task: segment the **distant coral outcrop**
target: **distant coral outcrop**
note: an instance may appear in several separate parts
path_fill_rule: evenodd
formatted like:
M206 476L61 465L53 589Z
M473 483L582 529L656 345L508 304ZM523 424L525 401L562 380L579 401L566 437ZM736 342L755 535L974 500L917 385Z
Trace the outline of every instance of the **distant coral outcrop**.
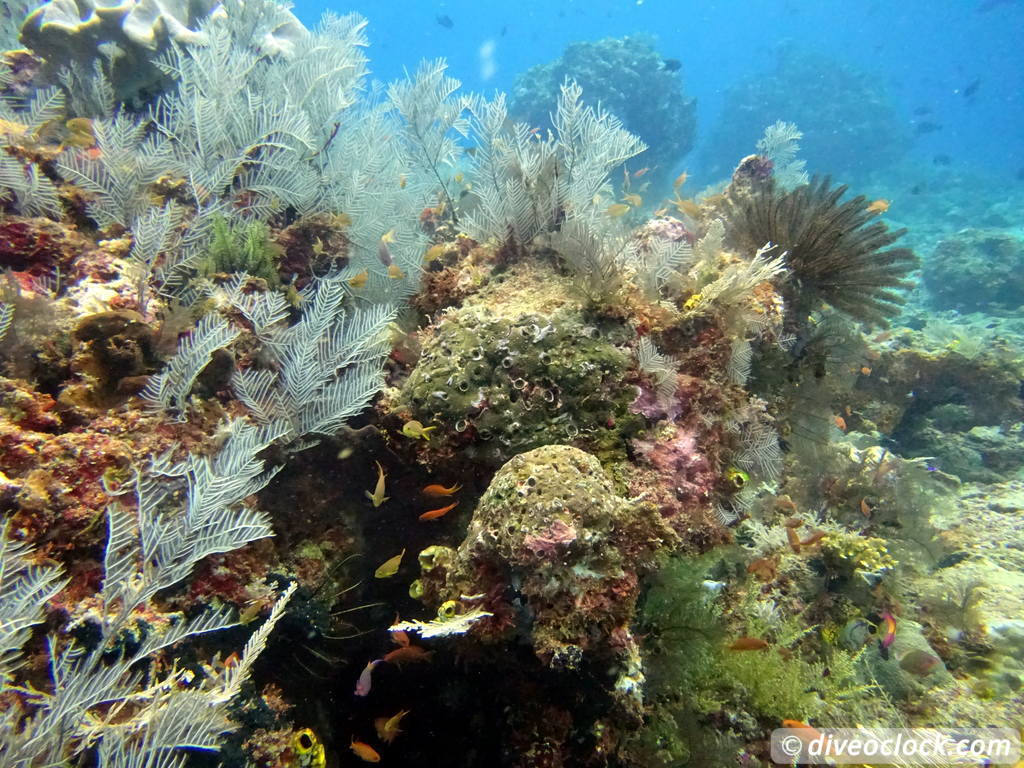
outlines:
M593 41L572 42L559 59L531 68L517 78L511 93L511 114L517 119L542 128L548 127L559 95L559 88L567 77L581 85L587 104L601 106L621 119L626 129L636 134L649 148L634 161L634 171L649 167L651 173L642 181L650 181L652 187L657 187L657 181L670 178L675 165L693 148L696 126L696 100L686 98L678 68L668 65L649 39L641 36L627 36Z

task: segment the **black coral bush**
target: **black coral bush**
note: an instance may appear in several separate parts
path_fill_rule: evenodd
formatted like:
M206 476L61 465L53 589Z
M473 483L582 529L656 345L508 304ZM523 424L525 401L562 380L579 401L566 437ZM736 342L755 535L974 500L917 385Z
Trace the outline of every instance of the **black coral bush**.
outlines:
M892 231L869 210L866 198L862 195L841 203L848 186L830 187L830 177L815 177L807 184L788 192L781 191L771 180L740 201L732 203L730 219L733 239L744 248L753 249L770 242L786 252L788 277L782 289L790 312L795 314L797 322L811 313L822 300L854 319L872 325L885 326L904 302L901 291L912 285L906 278L919 263L915 254L908 248L887 248L904 234L905 230Z

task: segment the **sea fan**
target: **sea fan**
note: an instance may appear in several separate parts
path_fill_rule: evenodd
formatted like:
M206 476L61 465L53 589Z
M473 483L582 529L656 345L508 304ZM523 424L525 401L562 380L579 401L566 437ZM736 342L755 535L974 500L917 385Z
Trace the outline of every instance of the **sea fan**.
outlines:
M785 251L789 277L782 289L789 309L798 324L810 314L817 301L824 300L840 311L861 322L884 327L905 301L899 292L912 284L905 278L919 264L916 255L907 248L885 249L903 235L905 230L890 231L881 221L871 222L875 215L868 207L864 195L840 203L847 189L845 185L830 189L830 179L815 177L811 182L790 192L781 192L771 180L747 198L731 205L730 224L733 238L741 247L752 250L770 242Z

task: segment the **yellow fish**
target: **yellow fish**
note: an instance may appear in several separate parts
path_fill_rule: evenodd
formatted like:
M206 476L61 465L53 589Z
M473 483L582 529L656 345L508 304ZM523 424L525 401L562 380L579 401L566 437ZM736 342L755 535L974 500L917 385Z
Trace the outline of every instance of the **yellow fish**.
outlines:
M373 492L365 491L366 496L370 499L375 508L379 507L390 498L385 496L385 473L381 464L378 460L376 463L378 470L378 478Z
M72 118L66 122L65 126L68 132L66 139L67 143L73 146L81 148L89 148L95 144L95 137L93 132L92 121L87 118Z
M388 267L388 277L392 279L402 279L406 274L395 264L390 264Z
M400 566L406 550L404 548L399 554L389 559L380 565L374 572L374 577L378 579L390 578L398 572Z
M368 283L368 270L365 269L347 281L351 288L362 288Z
M869 204L866 209L869 213L879 214L879 215L888 211L890 206L890 201L883 199L878 199Z
M321 239L318 237L313 240L312 246L312 250L314 254L319 255L323 255L325 251L323 243Z
M617 203L611 205L606 209L605 213L612 218L619 218L630 210L630 206L623 203Z
M399 187L403 189L406 187L407 183L407 178L405 174L401 174L400 176L399 183Z
M623 196L623 200L634 207L640 207L642 204L642 198L637 194L627 194Z
M454 176L454 180L457 184L461 184L463 180L464 177L461 171Z
M691 200L684 200L676 198L678 199L672 201L679 212L692 218L699 218L701 215L701 207Z
M435 244L426 251L425 257L425 261L430 262L438 260L443 257L445 250L444 244Z
M381 240L385 243L390 243L394 242L395 236L395 231L396 230L392 229L387 232L381 236Z
M421 439L429 441L429 433L437 429L437 425L424 427L422 423L416 420L411 420L403 424L402 431L405 436L415 439Z
M375 729L379 738L386 743L390 744L402 732L399 725L403 717L409 714L409 710L402 710L395 715L389 718L381 717L374 720Z
M677 190L685 184L688 178L688 172L684 171L677 177L673 183L673 188Z

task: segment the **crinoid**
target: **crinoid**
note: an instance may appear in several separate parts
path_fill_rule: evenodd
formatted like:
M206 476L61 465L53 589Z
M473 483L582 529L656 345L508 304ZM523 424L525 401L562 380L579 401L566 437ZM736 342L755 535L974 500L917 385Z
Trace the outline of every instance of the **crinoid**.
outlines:
M854 319L870 325L885 326L905 300L899 291L910 286L907 276L919 264L916 255L908 248L886 248L904 234L905 230L890 231L884 223L875 220L864 195L840 203L847 190L847 185L830 188L830 177L815 177L807 184L788 192L778 189L772 180L758 187L748 196L731 204L730 219L732 237L736 244L752 252L770 242L787 252L788 277L782 287L791 321L800 326L822 300Z

